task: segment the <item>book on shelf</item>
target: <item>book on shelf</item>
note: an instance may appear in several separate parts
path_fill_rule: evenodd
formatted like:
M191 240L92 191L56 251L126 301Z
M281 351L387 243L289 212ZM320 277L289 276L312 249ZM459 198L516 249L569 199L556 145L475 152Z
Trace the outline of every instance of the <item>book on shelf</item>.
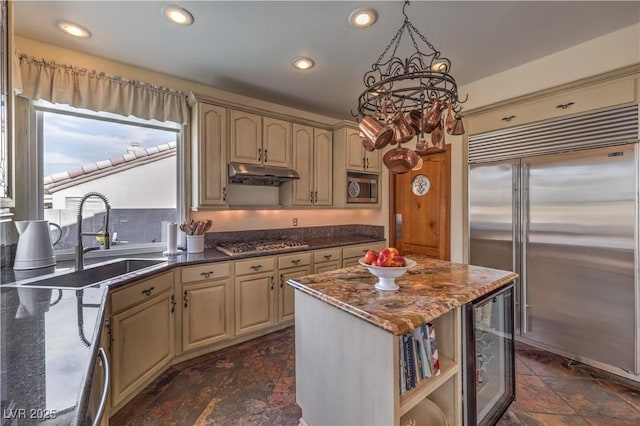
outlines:
M416 387L418 383L425 379L440 374L435 328L430 322L412 330L410 334L399 336L398 342L400 369L400 391L403 393Z

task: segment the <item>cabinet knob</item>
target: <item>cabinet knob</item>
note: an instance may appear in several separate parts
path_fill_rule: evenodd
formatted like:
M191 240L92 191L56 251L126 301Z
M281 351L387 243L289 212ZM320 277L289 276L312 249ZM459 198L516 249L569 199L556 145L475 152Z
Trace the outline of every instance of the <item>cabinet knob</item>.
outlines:
M251 266L251 269L255 270L253 271L258 271L262 266L263 265L255 265Z
M148 297L149 296L150 296L152 292L155 288L156 287L151 287L147 289L141 291L141 293Z

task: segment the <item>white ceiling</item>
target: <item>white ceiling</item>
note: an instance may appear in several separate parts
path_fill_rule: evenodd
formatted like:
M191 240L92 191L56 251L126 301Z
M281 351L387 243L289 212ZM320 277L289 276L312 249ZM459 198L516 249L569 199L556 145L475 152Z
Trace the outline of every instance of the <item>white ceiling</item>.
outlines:
M402 3L397 1L287 1L283 2L269 1L173 1L188 10L196 17L193 26L181 27L166 21L160 9L171 2L153 1L19 1L15 3L15 28L18 35L177 76L225 90L338 118L350 119L363 86L362 76L377 59L403 22ZM590 1L495 1L413 1L407 9L410 20L431 43L452 61L451 73L460 84L468 83L628 26L640 22L640 2ZM357 29L348 25L347 17L351 11L362 6L374 7L379 13L378 23L367 29ZM88 39L76 39L59 31L55 23L62 18L87 27L93 35ZM317 62L314 69L303 72L294 70L290 64L294 56L310 56ZM593 60L606 60L606 52L593 52Z

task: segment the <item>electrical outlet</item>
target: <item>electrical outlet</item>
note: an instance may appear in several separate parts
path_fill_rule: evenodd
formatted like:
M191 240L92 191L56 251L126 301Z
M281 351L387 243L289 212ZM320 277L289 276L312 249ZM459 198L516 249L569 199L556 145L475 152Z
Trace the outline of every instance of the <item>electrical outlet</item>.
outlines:
M298 219L297 218L293 218L293 219L292 223L293 227L297 227L298 223Z

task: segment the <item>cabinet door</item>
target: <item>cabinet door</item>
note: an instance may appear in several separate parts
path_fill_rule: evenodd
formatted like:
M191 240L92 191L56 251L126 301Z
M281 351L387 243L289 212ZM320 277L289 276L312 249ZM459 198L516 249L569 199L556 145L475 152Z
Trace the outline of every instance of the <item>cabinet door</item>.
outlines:
M314 129L314 204L320 206L330 206L333 204L332 189L332 177L333 173L332 160L333 150L332 139L332 135L330 131L318 129Z
M283 120L274 119L269 117L263 117L263 141L262 145L263 163L267 165L285 167L291 167L291 152L292 148L291 135L291 123Z
M366 168L366 162L365 151L362 145L362 139L359 135L359 131L354 129L346 128L346 166L347 170L362 171Z
M372 152L365 151L366 172L380 173L382 170L382 159L381 150L376 150Z
M307 264L307 266L295 268L288 268L280 271L279 282L279 297L278 322L294 319L295 291L293 287L287 284L288 279L296 278L311 274L311 266Z
M204 103L198 103L198 123L196 139L197 142L194 147L194 152L197 156L197 163L193 173L193 181L197 188L198 199L196 207L222 205L226 203L226 196L225 192L227 177L226 142L226 109L224 108Z
M236 335L240 335L264 329L274 325L275 321L275 298L274 294L275 286L273 272L267 273L253 274L240 277L235 279L235 323Z
M258 115L234 110L230 110L230 141L231 161L255 164L260 164L263 158L262 137L262 117Z
M173 293L169 291L151 298L133 307L120 312L112 317L113 344L112 349L111 363L113 368L112 375L112 401L114 406L131 394L138 392L143 384L161 370L174 357L174 336Z
M299 173L300 179L293 181L293 190L292 205L305 206L312 205L313 177L314 158L313 151L313 128L293 123L293 169Z
M214 343L229 338L233 336L232 315L232 291L231 282L229 278L184 285L181 303L183 304L182 325L182 349L185 351Z

